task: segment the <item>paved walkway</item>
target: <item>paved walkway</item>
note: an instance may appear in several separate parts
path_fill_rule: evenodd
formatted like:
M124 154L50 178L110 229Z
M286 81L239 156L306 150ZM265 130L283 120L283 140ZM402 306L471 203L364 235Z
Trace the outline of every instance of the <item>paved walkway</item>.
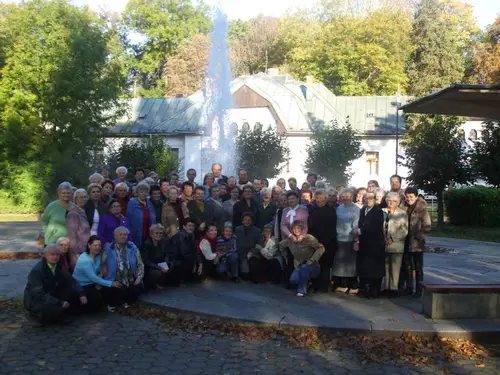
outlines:
M465 335L470 331L500 331L500 321L477 321L469 320L447 321L438 321L425 318L421 313L421 302L410 298L367 300L355 297L330 293L325 295L312 294L303 299L295 297L294 293L278 286L264 285L223 283L211 281L198 286L184 286L142 296L145 301L164 306L170 309L188 311L196 313L267 323L325 327L340 330L344 329L376 332L385 331L400 332L406 330L424 333L433 332L441 332L447 335ZM429 282L452 283L500 283L500 244L473 241L438 238L429 238L428 243L429 247L453 249L453 252L425 254L425 280ZM0 261L0 299L11 298L21 298L29 269L36 263L35 259L23 261ZM39 228L32 224L19 227L24 236L38 234ZM1 235L11 226L3 224L0 228Z

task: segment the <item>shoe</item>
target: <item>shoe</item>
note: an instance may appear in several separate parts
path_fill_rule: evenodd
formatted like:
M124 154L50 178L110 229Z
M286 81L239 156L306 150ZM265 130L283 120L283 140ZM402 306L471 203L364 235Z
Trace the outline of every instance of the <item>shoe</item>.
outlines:
M237 277L232 277L231 280L235 283L239 283L242 281Z
M407 296L412 296L413 294L413 289L411 288L406 288L402 293L402 295Z
M108 312L113 313L115 312L116 308L112 306L108 305L107 308Z
M349 289L349 290L348 294L351 295L357 295L359 291L359 289Z
M121 306L125 309L127 309L131 306L127 303L125 303Z
M297 293L297 295L295 296L300 297L304 297L305 294L303 293Z
M413 298L421 298L422 296L422 291L420 290L418 291L417 291L413 294Z
M348 289L349 288L343 287L338 287L333 290L337 293L346 293Z

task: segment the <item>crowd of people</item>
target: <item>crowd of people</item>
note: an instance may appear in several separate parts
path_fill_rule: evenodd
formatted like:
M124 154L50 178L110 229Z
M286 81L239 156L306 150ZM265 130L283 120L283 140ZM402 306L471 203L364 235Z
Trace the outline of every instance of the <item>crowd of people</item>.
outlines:
M177 172L159 180L157 174L137 167L133 180L127 180L128 170L124 167L116 168L116 179L111 179L108 166L89 177L87 189L76 188L66 181L58 186L58 198L47 206L42 216L44 246L42 259L30 272L24 296L24 304L34 324L71 321L75 314L129 306L145 291L178 286L182 283L197 283L209 278L240 282L283 284L288 288L296 284L296 295L303 298L311 289L322 294L331 291L370 298L410 295L420 298L422 291L424 237L432 227L425 201L414 187L401 188L401 176L393 175L390 180L391 191L383 191L376 180L368 181L367 186L358 188L341 186L330 187L311 172L299 189L296 178L278 179L275 186L270 187L267 179L259 177L250 180L246 169L239 169L238 178L223 176L221 164L215 163L200 185L196 183L197 172L193 169L187 170L186 179L182 184Z

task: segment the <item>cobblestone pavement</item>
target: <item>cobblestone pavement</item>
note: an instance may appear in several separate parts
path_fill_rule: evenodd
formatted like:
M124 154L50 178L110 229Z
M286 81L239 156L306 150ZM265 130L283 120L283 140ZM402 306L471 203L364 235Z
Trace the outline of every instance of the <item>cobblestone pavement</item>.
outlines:
M58 375L116 375L167 374L171 375L252 374L266 375L293 374L379 374L384 375L449 374L498 374L500 370L492 360L479 369L474 361L465 361L455 365L438 365L419 367L397 362L378 364L364 361L353 349L331 350L310 350L293 347L281 340L264 340L245 342L234 336L200 335L178 331L165 331L160 324L153 321L144 321L120 315L109 314L81 317L70 326L60 326L33 328L25 324L23 312L17 311L0 311L0 374L11 375Z

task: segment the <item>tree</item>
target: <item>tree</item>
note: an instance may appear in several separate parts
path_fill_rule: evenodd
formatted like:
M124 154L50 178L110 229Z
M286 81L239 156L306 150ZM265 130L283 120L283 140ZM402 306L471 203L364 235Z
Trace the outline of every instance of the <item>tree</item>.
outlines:
M205 80L207 72L208 61L210 52L210 40L208 36L199 34L179 46L174 54L168 59L165 69L165 87L167 96L174 96L178 94L190 95L205 86Z
M483 179L490 184L496 187L500 187L500 122L488 121L483 124L482 136L475 142L475 146L472 155L472 163L474 171L477 173L477 176Z
M179 172L180 161L177 156L167 144L161 138L152 142L147 138L139 139L128 139L118 144L114 143L110 144L110 151L107 156L106 161L112 170L120 166L125 166L132 175L134 168L142 167L150 171L155 171L159 176L166 177L172 172Z
M250 176L259 176L263 178L272 178L277 176L283 168L286 158L289 153L289 149L286 142L286 137L277 133L276 130L271 129L265 130L255 129L252 131L244 131L239 134L236 140L236 148L240 167L246 169Z
M75 184L87 184L88 172L91 168L94 151L102 146L101 139L108 126L114 124L121 113L120 95L124 88L126 80L121 62L109 53L113 31L111 27L89 11L75 7L62 0L37 0L19 4L7 14L3 14L1 21L9 33L3 48L5 59L0 84L0 188L14 193L23 190L28 186L36 191L31 192L41 204L46 187L52 195L58 183L73 176L71 182ZM23 183L14 183L16 175L23 176Z
M347 121L346 126L339 126L335 120L328 126L321 127L314 132L307 147L307 158L304 167L306 172L313 172L333 183L340 183L344 184L348 183L353 174L350 169L352 162L363 155L360 139L358 134Z
M146 97L158 97L164 95L164 72L167 60L181 43L199 33L207 34L210 29L211 23L207 15L209 9L202 3L195 3L190 0L130 0L124 12L124 22L130 30L139 34L145 38L144 42L132 46L136 58L134 71L134 75L141 85L141 94Z
M474 81L480 84L495 84L500 82L500 17L497 17L493 25L489 27L484 36L483 41L477 44L475 49L474 64Z
M472 8L464 5L456 0L420 0L414 19L411 34L411 40L415 48L408 59L407 72L410 84L409 93L416 96L423 96L457 82L462 82L470 64L468 61L472 55L472 42L473 36L477 31L477 26L473 23Z
M406 129L401 143L405 151L405 163L400 163L409 169L408 181L417 187L429 193L436 194L438 201L438 225L442 226L444 222L443 192L451 184L466 184L472 179L470 163L463 140L463 132L460 128L462 121L459 117L443 116L412 115L406 118Z

